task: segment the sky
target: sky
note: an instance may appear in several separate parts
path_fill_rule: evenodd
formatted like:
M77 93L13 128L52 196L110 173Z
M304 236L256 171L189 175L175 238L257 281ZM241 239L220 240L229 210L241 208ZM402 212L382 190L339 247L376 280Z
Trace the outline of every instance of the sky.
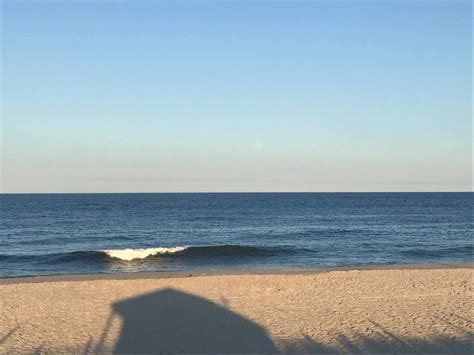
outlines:
M5 193L24 192L171 192L278 191L472 191L472 11L470 1L196 1L1 1L1 32L2 98L1 191Z

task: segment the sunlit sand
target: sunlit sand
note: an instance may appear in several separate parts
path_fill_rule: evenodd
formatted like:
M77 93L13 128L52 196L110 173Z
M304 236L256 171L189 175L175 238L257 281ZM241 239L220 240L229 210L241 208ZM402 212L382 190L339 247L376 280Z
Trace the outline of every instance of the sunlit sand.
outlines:
M470 264L433 268L409 268L320 271L227 272L201 273L138 274L121 276L70 276L46 278L4 279L0 281L0 352L81 352L85 353L174 352L342 352L389 352L469 353L472 349L472 289L473 273Z

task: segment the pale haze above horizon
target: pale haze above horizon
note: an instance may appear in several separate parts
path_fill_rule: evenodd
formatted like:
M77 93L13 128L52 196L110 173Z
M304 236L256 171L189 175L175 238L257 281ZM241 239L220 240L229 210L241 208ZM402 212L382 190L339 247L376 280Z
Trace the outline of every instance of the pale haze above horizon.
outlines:
M472 191L472 6L470 1L39 1L5 1L1 1L2 43L2 110L1 191L5 193L26 192L197 192L308 191Z

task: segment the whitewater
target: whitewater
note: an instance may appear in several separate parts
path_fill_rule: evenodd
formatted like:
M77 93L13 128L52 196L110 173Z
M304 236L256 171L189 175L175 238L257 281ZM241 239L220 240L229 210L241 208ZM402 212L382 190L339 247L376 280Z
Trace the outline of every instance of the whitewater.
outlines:
M178 246L176 247L167 248L163 247L152 248L132 249L121 249L101 250L99 251L108 255L109 257L126 261L131 261L139 259L143 259L151 256L155 256L161 254L172 254L183 251L189 248L189 246Z

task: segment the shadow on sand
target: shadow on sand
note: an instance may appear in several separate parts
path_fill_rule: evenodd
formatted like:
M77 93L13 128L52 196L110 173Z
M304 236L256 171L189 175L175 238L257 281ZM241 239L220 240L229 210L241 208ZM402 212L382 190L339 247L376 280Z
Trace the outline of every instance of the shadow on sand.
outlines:
M335 339L336 343L331 346L320 344L308 337L288 342L278 342L278 347L273 343L263 327L219 305L198 296L168 288L121 301L113 304L113 311L107 322L98 346L94 350L90 341L83 350L83 354L108 352L103 346L114 316L119 315L123 321L119 336L113 352L117 354L196 353L214 354L219 353L317 353L332 354L336 353L373 354L388 353L421 354L471 354L473 349L472 344L472 329L459 329L462 338L457 339L442 337L431 339L401 338L390 332L377 323L372 321L375 333L372 337L354 334L350 338L340 333Z
M114 353L230 353L277 352L276 348L262 327L218 305L200 297L171 289L157 291L113 304L113 310L123 318L123 324Z
M42 345L32 353L71 353L94 354L110 353L123 354L192 353L218 354L229 353L270 353L377 354L473 354L473 322L469 316L450 314L440 319L447 329L454 329L457 337L442 335L428 339L422 339L415 337L400 337L373 320L369 320L372 325L373 334L369 336L360 334L334 334L333 344L321 344L306 335L298 339L276 339L274 344L263 327L219 305L198 296L167 288L115 303L100 337L96 342L91 336L87 343L81 349L50 349ZM104 345L117 315L122 318L122 326L114 349ZM5 334L0 334L0 353L3 344L13 339L21 327L17 326ZM449 317L463 320L462 325L452 323Z

